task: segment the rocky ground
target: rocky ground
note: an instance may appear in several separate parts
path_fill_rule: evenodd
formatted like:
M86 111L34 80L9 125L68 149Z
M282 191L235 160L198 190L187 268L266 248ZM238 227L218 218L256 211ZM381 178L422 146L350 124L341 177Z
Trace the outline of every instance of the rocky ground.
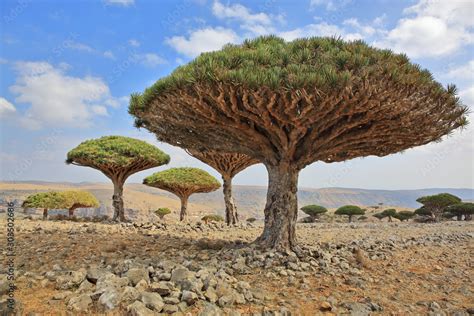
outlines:
M65 221L49 221L22 219L16 218L16 255L15 260L17 312L22 315L89 315L93 314L114 315L293 315L474 315L473 248L474 222L446 222L433 224L400 223L298 224L298 238L306 253L301 257L270 252L259 252L248 245L261 231L261 225L244 225L228 228L220 224L177 224L167 223L123 224L81 223ZM2 274L0 290L2 309L6 308L5 301L8 284ZM5 273L6 239L2 237L0 244L2 250L1 273ZM5 230L6 221L2 217L0 224Z

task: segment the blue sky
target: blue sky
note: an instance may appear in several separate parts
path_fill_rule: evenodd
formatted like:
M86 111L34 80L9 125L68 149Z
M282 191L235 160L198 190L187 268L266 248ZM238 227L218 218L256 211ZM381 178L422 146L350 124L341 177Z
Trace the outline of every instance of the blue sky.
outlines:
M215 50L228 42L239 43L244 39L266 34L276 34L288 40L308 36L340 36L348 40L363 39L372 45L406 53L415 62L432 71L436 79L444 84L456 83L462 102L470 106L474 104L474 4L470 1L430 1L426 0L398 1L380 0L376 1L336 0L279 1L275 0L258 1L192 0L176 1L116 0L60 1L5 0L1 2L0 83L0 159L0 180L85 181L108 181L101 173L91 169L64 165L66 152L86 139L109 135L122 135L140 138L156 145L171 155L173 161L168 166L142 172L131 177L129 181L138 182L152 172L175 166L199 166L218 176L215 171L185 154L181 149L157 142L151 133L133 128L133 119L127 114L128 96L143 89L178 66L191 60L201 52ZM472 123L465 131L456 133L441 143L427 145L383 158L370 157L332 164L316 163L303 170L300 177L300 187L347 187L397 189L433 187L474 187L474 129ZM236 177L235 184L265 185L267 181L265 168L261 165L249 168Z

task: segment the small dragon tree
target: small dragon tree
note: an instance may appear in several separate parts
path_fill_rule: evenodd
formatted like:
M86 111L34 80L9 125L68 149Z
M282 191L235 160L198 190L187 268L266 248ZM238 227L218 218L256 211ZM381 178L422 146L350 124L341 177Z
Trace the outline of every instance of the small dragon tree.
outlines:
M391 221L392 223L392 217L395 217L396 213L396 209L387 209L383 211L382 211L381 215L385 217L388 217L390 223Z
M245 41L240 45L227 45L220 51L204 53L188 64L177 68L172 74L159 80L141 94L131 96L129 111L135 118L135 125L152 131L159 140L187 149L243 153L260 161L266 166L269 177L264 230L256 242L261 247L285 251L300 250L296 242L297 198L297 184L300 170L316 161L331 163L372 155L380 157L439 140L452 131L467 124L466 114L467 108L460 103L454 86L444 87L434 80L430 72L411 62L405 55L371 47L361 41L346 42L340 39L315 37L287 42L275 36L267 36Z
M69 217L72 217L74 215L74 211L79 208L94 208L99 207L99 202L93 194L89 192L85 191L71 190L73 191L64 191L60 194L64 195L66 203L69 213Z
M363 215L365 214L365 210L357 206L353 205L346 205L337 209L335 212L336 215L347 215L349 218L349 222L352 222L352 217L355 215Z
M66 163L81 166L91 167L100 171L111 180L114 186L114 191L112 199L114 210L113 220L117 221L125 221L123 197L123 187L126 180L129 176L137 172L156 167L169 163L170 157L166 154L154 146L143 141L127 137L119 136L106 136L98 139L88 140L82 143L68 153Z
M322 214L327 212L328 211L325 207L317 205L306 205L301 208L302 211L309 216L313 222Z
M192 156L207 164L215 169L221 174L223 181L223 191L226 210L225 211L227 225L236 224L238 221L238 212L232 194L232 180L235 175L252 165L257 164L259 161L244 154L232 153L225 153L213 151L199 151L190 149L186 151Z
M165 216L171 213L171 210L168 208L158 208L158 209L154 211L154 214L158 216L161 220L163 220Z
M26 198L22 205L23 208L43 208L43 219L47 218L49 209L69 209L69 216L72 217L75 209L82 208L99 207L99 202L91 193L83 191L51 191L49 192L43 192L31 195Z
M187 203L190 195L197 193L206 193L214 191L220 187L220 183L215 178L205 171L197 168L191 168L185 167L183 168L173 168L153 174L143 180L143 184L165 190L174 194L180 198L181 202L180 220L183 221L187 214Z
M416 200L416 201L424 205L422 207L415 211L415 214L422 215L426 215L430 216L434 220L438 220L441 214L445 208L451 205L456 204L461 202L461 199L458 197L448 193L442 193L434 195L421 197Z
M474 215L474 203L464 202L460 203L459 203L451 205L445 208L444 211L445 212L457 217L457 220L462 220L463 215L466 221L471 220L473 215Z
M43 219L47 219L48 215L48 209L65 209L65 197L58 192L54 191L49 192L44 192L38 193L28 196L22 204L23 208L43 208Z
M400 211L393 215L393 217L403 222L403 221L407 221L416 215L415 214L415 213L411 211Z

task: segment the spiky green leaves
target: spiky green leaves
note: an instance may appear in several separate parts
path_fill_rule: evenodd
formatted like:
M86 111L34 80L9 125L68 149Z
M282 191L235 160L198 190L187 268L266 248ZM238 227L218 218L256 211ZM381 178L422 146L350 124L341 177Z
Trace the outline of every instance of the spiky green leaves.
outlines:
M277 90L291 90L317 87L321 94L332 94L335 90L342 90L352 82L372 78L390 78L394 84L414 86L440 94L452 94L454 99L455 90L451 85L447 90L433 80L431 73L418 65L410 63L406 55L396 54L389 50L383 50L371 47L361 41L346 42L341 39L322 37L315 37L287 42L275 36L267 36L245 41L242 45L227 45L222 50L203 54L188 64L177 68L172 74L159 80L142 94L132 94L129 111L133 114L138 110L148 106L157 95L179 89L184 89L197 83L202 84L228 83L234 85L243 85L250 88L265 86Z
M155 209L154 213L161 218L165 218L163 217L171 213L171 210L168 208L160 208L156 210Z
M388 209L384 210L381 214L386 217L394 217L397 212L396 213L396 209Z
M150 186L159 188L173 193L179 196L186 196L195 193L211 192L218 189L220 187L220 183L215 178L205 171L198 168L181 167L183 168L173 168L153 174L143 180L143 184Z
M67 163L77 163L83 165L89 164L91 166L105 166L122 168L126 168L135 164L141 164L145 163L149 165L149 168L166 164L170 161L170 157L159 149L152 145L140 140L121 136L107 136L96 139L88 140L82 143L67 154Z
M87 208L98 207L99 203L95 196L89 192L72 190L73 191L56 191L44 192L31 195L26 198L22 205L23 208L35 208L58 209L68 209L82 207Z
M317 205L307 205L303 207L302 206L301 210L308 215L312 217L315 217L319 215L327 212L327 210L325 207Z

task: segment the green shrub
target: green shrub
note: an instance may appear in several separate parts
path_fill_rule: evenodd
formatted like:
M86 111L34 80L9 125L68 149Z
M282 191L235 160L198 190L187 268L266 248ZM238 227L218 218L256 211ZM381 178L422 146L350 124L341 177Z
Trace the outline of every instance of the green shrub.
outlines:
M415 216L415 213L411 211L398 211L393 217L401 221L407 221L411 218Z
M374 215L373 213L373 217L378 218L376 219L383 220L381 219L386 218L384 217L386 216L381 213L375 213Z
M200 219L206 223L211 222L220 222L224 221L224 219L223 217L219 215L214 214L212 215L205 215Z
M448 193L442 193L434 195L421 197L415 200L423 205L423 207L414 212L418 215L425 215L433 217L436 220L441 214L445 208L451 205L460 203L461 199L458 197Z
M385 217L388 217L389 218L389 222L392 222L392 216L393 218L396 214L396 210L392 208L393 209L388 209L384 210L381 214Z
M161 219L162 219L167 215L171 213L171 210L168 208L160 208L154 211L155 216L156 215Z

